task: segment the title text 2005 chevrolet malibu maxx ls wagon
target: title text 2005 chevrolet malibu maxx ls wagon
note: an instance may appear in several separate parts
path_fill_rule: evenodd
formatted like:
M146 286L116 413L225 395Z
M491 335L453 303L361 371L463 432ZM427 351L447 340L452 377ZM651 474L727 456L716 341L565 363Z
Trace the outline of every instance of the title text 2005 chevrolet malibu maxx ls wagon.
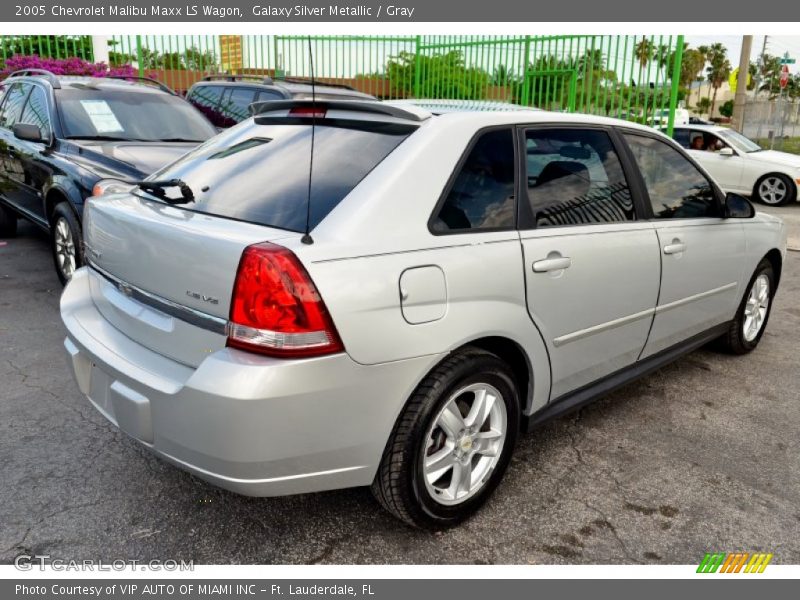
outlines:
M458 110L451 106L289 100L256 107L256 116L218 136L154 175L148 188L91 199L84 215L87 267L78 271L65 291L60 306L68 334L65 343L80 389L109 420L164 458L219 486L244 494L266 496L370 485L381 504L406 522L431 528L454 524L478 509L501 480L519 431L537 425L713 339L737 354L753 350L765 329L785 253L786 233L781 221L755 212L746 198L722 195L715 183L675 143L653 130L609 119L526 110ZM309 165L313 129L313 166Z

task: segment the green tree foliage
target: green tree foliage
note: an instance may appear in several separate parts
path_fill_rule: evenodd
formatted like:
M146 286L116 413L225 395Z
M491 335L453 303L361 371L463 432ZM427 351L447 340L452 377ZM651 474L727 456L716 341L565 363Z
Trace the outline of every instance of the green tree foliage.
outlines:
M634 49L634 56L639 64L639 76L637 81L641 83L644 70L653 59L655 55L655 49L652 41L643 36L641 41L637 43Z
M170 70L194 70L208 72L213 72L219 70L217 59L213 51L209 50L201 51L193 46L182 52L169 52L161 54L156 50L152 50L146 47L142 47L142 68L149 70L165 69ZM117 66L138 63L138 59L135 54L109 51L109 61L112 66Z
M72 57L78 57L88 60L93 59L93 50L91 36L87 35L76 35L72 36L60 35L30 35L20 36L9 35L0 37L0 58L5 58L17 55L37 55L43 57L63 58Z
M709 65L706 69L707 79L711 85L713 92L709 114L713 117L714 109L715 111L717 93L719 89L728 79L731 73L732 68L727 56L727 48L721 43L714 43L709 47L707 57Z
M702 97L704 98L699 98L698 102L696 106L696 110L698 114L708 114L711 104L711 100L706 97Z
M729 118L733 116L734 108L734 100L728 100L722 104L719 109L720 114L725 117Z
M764 54L757 63L751 62L750 67L750 71L753 81L750 89L754 89L758 84L758 91L767 93L772 98L776 97L781 93L780 82L781 68L780 57L768 54ZM800 88L797 74L790 76L785 92L790 98L794 99L800 96Z
M392 92L400 96L413 96L418 67L420 89L425 91L426 95L440 98L483 99L491 79L489 73L482 69L465 65L464 57L461 51L453 50L443 53L417 56L410 52L401 52L395 57L391 57L387 64L386 73L390 81Z
M680 85L684 88L689 88L695 82L702 77L702 72L706 62L704 54L698 49L688 48L688 44L685 44L686 48L683 53L681 65Z

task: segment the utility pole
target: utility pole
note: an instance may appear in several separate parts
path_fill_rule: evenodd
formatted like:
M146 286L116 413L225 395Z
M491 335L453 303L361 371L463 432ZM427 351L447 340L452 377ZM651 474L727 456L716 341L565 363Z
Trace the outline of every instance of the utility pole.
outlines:
M757 104L759 91L761 86L761 75L765 62L765 57L768 37L766 34L763 40L762 51L759 58L755 80L754 103L759 113L757 117L758 126L757 124L756 140L761 138L762 120L763 120L762 115L763 112Z
M745 117L746 91L753 37L752 35L745 35L742 40L742 44L734 103L733 121L732 125L735 130L741 133L743 132Z

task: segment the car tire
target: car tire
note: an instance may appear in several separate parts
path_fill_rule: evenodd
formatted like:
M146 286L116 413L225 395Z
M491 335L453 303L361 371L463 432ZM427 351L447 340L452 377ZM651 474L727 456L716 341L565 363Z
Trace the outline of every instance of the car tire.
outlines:
M775 279L774 270L770 262L764 258L759 264L749 282L747 289L727 332L719 339L722 349L730 353L740 355L748 353L756 348L765 331L771 310L775 289Z
M761 177L755 184L753 195L757 200L763 204L771 206L780 206L794 202L797 196L797 188L792 179L785 175L776 173L772 173Z
M450 356L440 364L420 383L395 424L371 488L378 502L391 513L412 526L428 529L439 529L456 525L478 510L497 487L509 463L520 425L520 405L518 388L510 367L495 355L478 348L469 347Z
M17 232L17 226L18 216L14 211L4 206L0 206L0 238L7 238L14 237Z
M84 256L81 229L77 216L67 202L62 202L55 206L51 219L51 248L57 274L63 286L67 284L74 271L84 265Z

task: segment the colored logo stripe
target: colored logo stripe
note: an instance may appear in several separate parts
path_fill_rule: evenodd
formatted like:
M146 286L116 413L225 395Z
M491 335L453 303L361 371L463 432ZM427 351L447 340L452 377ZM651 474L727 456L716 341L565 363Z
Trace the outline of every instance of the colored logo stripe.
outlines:
M701 573L736 573L742 572L747 573L763 573L766 567L773 557L772 553L727 553L706 553L696 572Z
M696 572L701 573L715 573L726 556L726 553L706 553Z
M758 553L760 554L754 554L750 561L747 565L744 570L745 573L762 573L773 556L773 554Z

